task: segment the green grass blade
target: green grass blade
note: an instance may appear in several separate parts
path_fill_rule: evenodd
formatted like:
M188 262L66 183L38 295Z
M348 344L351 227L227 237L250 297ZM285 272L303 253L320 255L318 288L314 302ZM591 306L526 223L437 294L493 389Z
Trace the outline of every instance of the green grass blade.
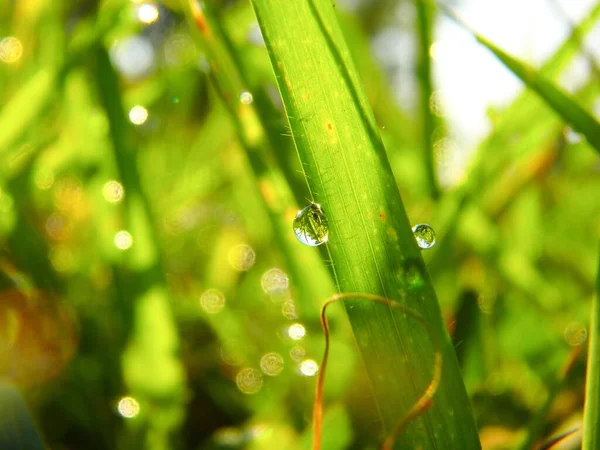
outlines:
M293 285L297 290L301 309L308 311L312 309L315 314L321 301L331 295L334 289L332 278L316 252L312 249L300 247L291 229L291 219L299 209L292 189L275 155L274 144L269 138L270 134L260 107L253 102L247 105L241 104L239 100L240 93L248 89L248 83L244 78L243 70L231 47L229 38L208 4L204 4L203 9L194 11L194 4L185 0L183 3L189 22L203 23L196 28L200 30L199 42L208 55L213 66L212 82L235 128L240 142L245 150L249 165L261 188L261 197L269 214L277 243L287 261ZM313 268L309 277L305 270L306 266Z
M423 2L420 0L415 0L417 15L419 43L419 58L417 75L420 85L420 94L422 121L423 154L431 199L436 199L439 195L439 188L436 176L433 145L433 137L436 126L437 119L433 113L430 104L433 93L432 66L431 62L430 51L432 43L432 34L435 9L432 4Z
M178 356L179 338L169 302L166 284L162 270L161 250L158 246L159 239L152 220L150 202L142 188L137 166L134 137L123 107L118 77L104 48L99 48L95 55L97 88L100 100L108 118L110 137L121 182L125 189L126 224L133 237L133 245L123 257L123 264L119 269L124 275L119 274L119 287L123 292L124 298L132 302L133 322L128 344L122 356L123 377L132 394L140 400L141 410L140 418L145 425L147 442L144 448L155 449L169 448L174 431L182 421L185 390L185 377L183 367Z
M487 48L515 75L532 90L538 94L551 108L577 131L586 137L589 143L600 153L600 123L569 94L561 89L539 71L505 52L469 27L450 10L445 9L446 13L454 20L469 31L481 44Z
M421 314L440 336L444 361L444 374L431 409L410 425L398 439L398 448L472 449L481 447L454 351L444 326L434 292L415 241L377 129L339 29L332 4L327 1L252 0L274 69L294 139L314 200L322 205L329 222L329 249L341 292L365 292L398 301ZM403 315L384 306L355 301L345 305L368 372L384 427L389 431L404 413L408 411L430 379L434 349L422 330Z
M589 345L588 350L584 415L583 450L592 450L600 448L600 413L600 264L599 262L596 285L596 294L592 304Z
M0 135L0 154L4 154L26 130L29 125L41 114L50 103L55 93L54 87L57 77L57 72L47 69L40 69L10 100L2 109L0 113L0 127L3 131Z

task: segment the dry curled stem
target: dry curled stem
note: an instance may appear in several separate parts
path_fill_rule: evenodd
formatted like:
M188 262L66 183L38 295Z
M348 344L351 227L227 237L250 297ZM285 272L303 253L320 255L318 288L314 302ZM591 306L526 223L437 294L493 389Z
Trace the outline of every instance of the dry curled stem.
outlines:
M400 304L383 297L372 294L360 293L340 293L332 296L325 301L322 307L320 316L325 338L325 347L320 370L317 378L313 416L313 443L312 450L321 450L323 411L323 400L324 382L330 347L329 327L326 316L326 310L329 305L335 302L348 299L361 299L381 303L400 310L415 320L419 321L426 329L434 345L434 362L433 373L430 383L419 398L413 405L408 412L403 415L384 441L381 450L392 450L396 438L408 423L423 413L431 406L433 397L437 390L441 378L442 364L442 356L438 339L432 328L419 314Z

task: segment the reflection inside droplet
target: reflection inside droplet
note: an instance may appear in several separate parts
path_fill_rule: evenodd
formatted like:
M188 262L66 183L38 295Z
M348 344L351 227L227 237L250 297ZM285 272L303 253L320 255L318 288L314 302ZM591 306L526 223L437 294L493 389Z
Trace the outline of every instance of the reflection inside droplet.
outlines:
M303 209L298 212L293 221L293 230L298 240L302 243L309 246L318 246L328 241L328 223L324 213L320 205L316 203L311 203Z

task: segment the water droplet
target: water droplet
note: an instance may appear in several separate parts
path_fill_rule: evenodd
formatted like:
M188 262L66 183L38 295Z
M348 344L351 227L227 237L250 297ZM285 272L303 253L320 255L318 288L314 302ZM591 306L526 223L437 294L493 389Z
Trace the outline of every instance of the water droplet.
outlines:
M143 3L138 7L137 14L138 18L142 23L147 24L151 24L155 22L159 19L160 12L157 6L151 3Z
M575 131L573 128L569 127L565 127L563 131L566 141L570 144L577 144L581 142L582 142L582 135Z
M286 274L280 269L276 268L272 268L267 271L262 275L261 280L261 285L265 293L270 294L275 294L279 292L283 291L287 289L289 285L289 280Z
M432 227L427 224L416 224L412 230L418 245L422 249L428 249L434 246L436 242L436 238L435 233Z
M324 213L320 205L316 203L311 203L303 209L298 212L295 217L293 223L294 232L298 240L302 243L309 246L318 246L328 241L328 224Z
M571 346L575 347L580 345L584 343L587 338L587 328L580 323L575 322L568 325L565 330L564 334L566 342Z
M283 358L278 354L273 352L265 354L261 359L260 364L263 373L269 376L276 376L280 374L284 367L284 363Z
M127 230L122 230L115 234L114 241L115 245L121 250L127 250L132 246L133 242L132 236Z
M289 352L290 358L294 361L299 362L303 360L306 355L306 351L303 347L299 346L294 346Z
M201 295L200 302L202 307L206 312L211 314L215 314L219 312L224 308L225 304L225 298L222 292L216 289L209 289Z
M136 125L142 125L147 121L148 117L148 112L146 108L140 105L135 105L137 106L132 107L128 115L131 122Z
M298 318L297 309L296 311L296 306L293 300L288 300L283 303L282 308L282 313L284 317L290 320L293 320Z
M103 189L103 195L106 200L111 203L116 203L123 199L124 193L124 189L122 185L117 181L111 180L104 184Z
M17 38L13 36L9 36L0 40L0 61L9 64L16 63L21 57L23 53L23 47L21 41Z
M263 383L262 375L256 369L250 368L244 368L237 374L236 379L236 385L240 391L246 394L254 394L260 391L262 387Z
M319 368L317 363L314 360L308 359L301 362L299 369L302 375L309 377L313 376L317 373Z
M304 337L306 333L306 329L303 325L299 323L296 323L291 325L288 329L288 335L291 339L296 340L300 340Z
M240 94L240 102L245 105L248 105L252 103L253 101L253 95L249 92L245 91Z
M254 250L249 246L245 244L241 244L235 246L231 248L228 254L228 259L231 266L237 270L242 271L247 271L254 265L256 256Z
M139 404L134 397L124 397L118 401L117 409L120 415L125 418L133 418L139 414L140 408Z

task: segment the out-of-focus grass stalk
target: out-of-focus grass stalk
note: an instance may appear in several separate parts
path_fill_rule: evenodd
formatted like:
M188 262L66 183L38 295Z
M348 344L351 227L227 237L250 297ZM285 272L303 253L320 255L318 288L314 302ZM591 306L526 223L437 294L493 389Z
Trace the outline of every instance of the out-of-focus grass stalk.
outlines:
M548 388L549 390L547 397L543 405L530 421L527 427L528 432L526 437L518 448L520 450L528 450L534 447L535 442L539 439L542 432L546 417L556 397L563 387L569 374L574 366L582 350L582 347L575 347L570 353L567 360L556 377Z
M596 284L596 294L592 302L587 365L585 398L584 415L583 450L594 450L600 448L600 343L600 257L599 260Z
M559 115L577 131L587 138L588 142L600 153L600 123L587 111L568 93L559 88L555 83L541 72L508 54L472 29L449 8L443 7L444 12L456 22L471 33L477 41L490 50L501 62L529 88L536 93Z
M454 351L443 322L435 294L416 243L382 144L375 121L359 82L337 22L332 4L328 1L311 1L252 0L270 56L300 159L315 201L321 204L329 222L329 241L328 245L340 290L344 292L361 292L395 300L421 314L440 338L444 369L439 389L430 409L406 428L398 440L398 448L472 449L481 447ZM384 428L390 431L401 416L409 410L431 378L434 348L420 328L400 312L357 301L347 301L346 309L369 375Z
M433 113L431 103L433 99L433 93L432 68L430 52L432 41L432 37L435 7L432 3L415 0L415 5L417 13L419 59L417 73L417 77L420 84L420 104L422 120L422 128L423 158L428 182L429 194L431 198L437 199L439 195L439 188L436 175L433 142L433 137L436 126L436 117Z
M299 308L316 316L319 304L334 292L333 281L316 251L302 246L296 239L292 230L292 221L299 208L295 201L293 193L274 155L275 150L270 144L265 126L261 121L261 116L253 103L245 104L240 101L240 94L248 89L243 73L230 45L230 41L219 23L216 15L212 13L208 2L201 7L193 0L183 0L188 17L198 31L198 41L210 59L212 81L236 129L259 187L261 195L271 219L275 236L289 266L293 287L298 290ZM311 268L310 273L306 271L307 266Z
M86 21L77 28L68 46L68 52L66 57L57 61L52 60L48 65L39 69L0 110L0 129L4 131L0 135L0 155L4 155L29 128L51 104L56 95L67 72L75 65L79 64L82 57L86 56L93 47L99 44L104 35L116 23L116 18L121 10L120 6L116 8L104 10L97 22L93 24Z
M429 266L433 272L437 271L448 258L449 252L454 241L453 237L461 214L474 204L474 196L480 186L488 186L490 182L490 176L496 176L500 171L502 163L505 159L504 152L501 151L509 138L520 132L522 142L529 142L529 137L534 132L546 136L546 127L538 124L540 116L535 114L536 103L531 101L531 91L525 91L506 110L491 136L482 145L469 169L469 177L452 193L445 196L438 209L434 223L438 224L439 231L438 236L439 245L434 249L434 255ZM578 48L573 36L576 32L580 36L586 36L593 28L600 16L600 3L593 8L585 19L573 30L572 34L538 71L553 81L557 79L576 53Z
M131 127L123 108L118 78L105 49L100 48L95 52L97 90L108 119L111 141L120 179L125 191L126 226L134 241L124 256L124 264L118 269L126 272L117 276L124 300L132 303L133 321L128 345L123 355L122 364L124 379L133 396L138 397L141 407L139 429L145 429L145 447L152 449L170 448L169 441L182 418L185 387L185 378L182 365L177 355L179 343L176 327L168 301L167 290L161 265L161 254L151 212L150 201L143 192L137 168L135 147Z

